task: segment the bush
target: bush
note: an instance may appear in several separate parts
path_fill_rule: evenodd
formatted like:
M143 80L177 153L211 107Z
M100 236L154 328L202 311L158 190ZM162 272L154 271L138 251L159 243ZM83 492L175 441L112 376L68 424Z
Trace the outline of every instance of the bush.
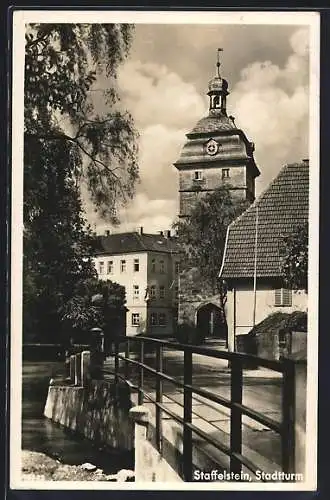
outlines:
M250 335L257 336L261 334L266 332L270 334L282 333L286 333L290 332L295 331L307 332L307 313L300 311L296 311L290 314L279 312L270 315L254 327L249 333Z

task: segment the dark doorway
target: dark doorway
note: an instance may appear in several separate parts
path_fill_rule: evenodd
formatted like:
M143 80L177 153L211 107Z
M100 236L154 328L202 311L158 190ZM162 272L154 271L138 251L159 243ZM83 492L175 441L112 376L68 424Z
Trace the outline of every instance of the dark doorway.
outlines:
M220 308L214 304L208 303L199 308L197 312L197 327L201 332L204 338L211 338L224 340L227 344L227 328L225 323L223 320L223 316Z

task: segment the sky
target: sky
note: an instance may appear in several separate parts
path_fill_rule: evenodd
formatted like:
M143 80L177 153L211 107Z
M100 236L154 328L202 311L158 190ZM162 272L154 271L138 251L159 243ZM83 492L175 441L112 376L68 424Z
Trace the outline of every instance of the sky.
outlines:
M139 136L139 164L141 181L137 186L136 195L126 208L120 211L121 225L113 229L108 222L99 218L87 202L87 219L98 234L108 229L114 232L135 230L141 227L152 233L170 228L178 213L178 174L173 164L178 157L186 139L185 135L193 128L197 121L208 113L207 85L209 80L214 76L217 48L223 47L221 71L222 76L228 80L230 94L227 99L227 113L234 116L236 125L244 131L249 139L255 143L255 159L261 173L256 182L256 196L260 194L277 174L284 164L308 158L309 102L309 30L307 26L293 25L162 25L138 24L135 28L134 38L129 57L120 69L118 80L122 105L132 113Z

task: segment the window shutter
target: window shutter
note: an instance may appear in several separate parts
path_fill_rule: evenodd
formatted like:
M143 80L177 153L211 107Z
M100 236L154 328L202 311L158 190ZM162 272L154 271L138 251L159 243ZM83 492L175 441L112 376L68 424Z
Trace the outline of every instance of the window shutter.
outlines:
M292 290L288 289L282 289L283 297L283 306L285 306L290 307L292 304Z
M281 295L281 289L275 289L275 306L279 306L283 305L281 303L281 297L282 293Z
M292 290L290 289L281 288L279 289L275 289L275 306L291 307L292 305Z

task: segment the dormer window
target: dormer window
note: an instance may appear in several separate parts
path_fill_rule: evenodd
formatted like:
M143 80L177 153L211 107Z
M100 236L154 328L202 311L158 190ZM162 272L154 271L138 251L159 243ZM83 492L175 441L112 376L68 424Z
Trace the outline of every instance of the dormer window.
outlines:
M195 181L199 181L202 180L203 177L202 172L201 170L196 170L194 173L194 179Z

